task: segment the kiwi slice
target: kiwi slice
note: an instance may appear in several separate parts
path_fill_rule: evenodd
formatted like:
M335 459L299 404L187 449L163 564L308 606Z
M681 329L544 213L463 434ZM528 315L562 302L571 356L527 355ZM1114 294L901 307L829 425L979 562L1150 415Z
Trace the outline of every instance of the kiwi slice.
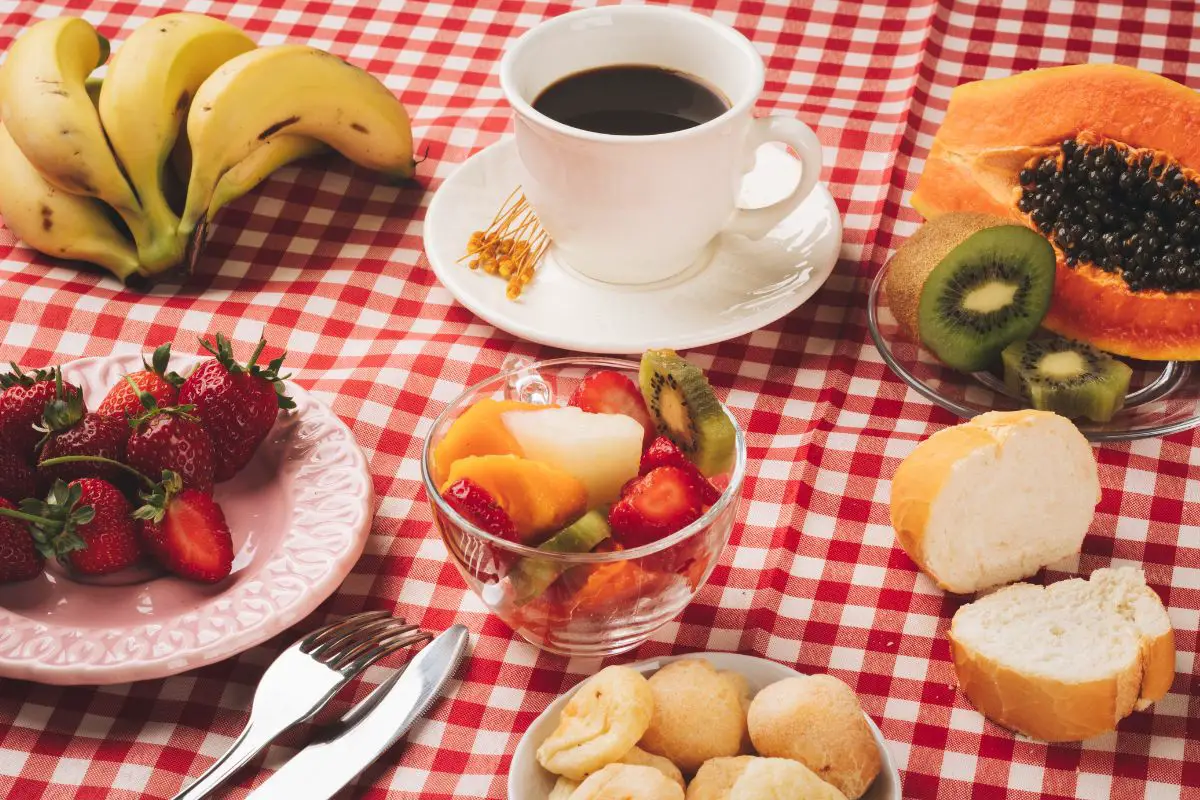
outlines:
M591 510L570 525L554 534L539 546L539 550L562 553L588 553L612 534L604 510ZM524 605L539 596L560 576L564 568L562 564L533 558L522 558L509 574L517 605Z
M911 338L919 339L943 362L959 371L972 372L995 367L1005 345L1032 335L1049 309L1054 282L1056 256L1050 243L1038 233L1001 217L969 213L950 213L930 220L894 254L890 262L886 290L894 315Z
M707 478L730 469L734 459L736 436L734 428L712 390L702 370L688 362L671 349L647 350L642 357L639 373L640 388L659 434L670 438Z
M1096 422L1108 422L1124 404L1132 373L1129 366L1087 344L1054 336L1011 343L1002 352L1005 382L1010 390L1028 399L1034 408L1052 411L1069 418L1085 417Z

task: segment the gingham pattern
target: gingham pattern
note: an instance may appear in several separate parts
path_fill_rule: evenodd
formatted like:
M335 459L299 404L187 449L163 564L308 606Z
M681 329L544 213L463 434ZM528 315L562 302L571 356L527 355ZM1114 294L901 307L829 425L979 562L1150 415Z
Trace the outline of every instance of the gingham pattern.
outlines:
M866 337L865 283L917 221L905 203L954 84L1062 62L1118 60L1200 86L1194 8L1045 1L804 3L698 0L697 7L749 35L768 62L768 81L760 109L796 113L815 128L825 146L825 176L846 218L844 256L827 287L789 318L744 338L689 354L709 372L748 432L750 467L739 525L709 584L685 613L629 659L707 648L757 653L808 671L830 671L851 683L891 743L909 798L1187 798L1200 796L1200 679L1196 678L1200 605L1200 470L1192 466L1197 434L1100 449L1103 502L1076 571L1115 563L1141 563L1171 608L1179 652L1174 691L1151 712L1132 716L1113 734L1079 745L1047 746L1020 741L986 722L957 694L943 631L957 604L920 575L894 543L887 516L888 476L919 439L951 421L890 376ZM97 287L96 277L48 263L0 231L0 357L35 365L82 355L135 350L167 340L191 353L198 333L225 329L245 347L261 330L289 351L295 375L349 423L370 460L380 504L374 532L354 573L307 626L329 615L387 607L438 630L460 620L474 631L474 651L448 701L356 785L359 798L504 798L508 761L521 732L550 699L598 666L542 655L518 641L469 594L435 538L419 475L420 440L439 410L465 385L493 373L510 352L539 358L561 353L519 342L476 319L438 286L421 252L422 219L432 190L463 158L500 137L509 125L494 71L507 40L570 4L512 0L460 4L361 0L224 2L195 0L166 6L228 16L264 42L303 41L332 50L382 77L411 110L417 139L431 157L420 167L423 189L384 187L338 160L283 173L221 215L208 256L192 283L144 296ZM258 677L291 635L222 663L172 679L99 689L59 689L14 682L0 683L0 795L10 798L168 798L232 742ZM5 45L33 18L80 12L117 43L162 5L152 2L0 0L0 44ZM264 764L270 770L304 741L293 735L272 748ZM239 799L266 774L252 768L228 796ZM377 667L356 691L359 697L385 674Z

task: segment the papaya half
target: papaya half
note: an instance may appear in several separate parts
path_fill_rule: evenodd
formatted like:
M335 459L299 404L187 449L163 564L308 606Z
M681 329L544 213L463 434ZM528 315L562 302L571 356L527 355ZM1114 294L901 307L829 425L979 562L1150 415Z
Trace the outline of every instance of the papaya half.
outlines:
M1053 299L1044 327L1118 355L1150 360L1200 360L1200 93L1152 73L1118 65L1093 64L1035 70L1010 77L969 83L956 87L911 200L914 208L928 219L950 211L971 211L1010 217L1042 232L1054 246L1058 259Z

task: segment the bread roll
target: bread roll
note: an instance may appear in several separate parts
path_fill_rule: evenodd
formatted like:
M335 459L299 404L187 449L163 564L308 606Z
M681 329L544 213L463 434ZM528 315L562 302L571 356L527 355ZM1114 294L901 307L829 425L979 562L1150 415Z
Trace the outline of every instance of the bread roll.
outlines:
M819 674L781 680L762 689L752 702L749 714L749 731L755 747L761 756L790 759L800 762L824 781L834 786L850 800L855 800L865 793L881 769L881 757L879 749L853 690L834 676Z
M558 726L542 743L536 754L538 762L550 772L580 781L590 774L618 760L632 749L646 731L650 722L654 700L646 680L640 673L627 667L611 666L602 670L583 684L567 702L561 714Z
M652 767L620 764L611 764L587 778L570 796L570 800L685 800L683 788Z
M651 767L658 770L666 777L678 784L681 788L685 788L686 784L683 775L677 766L666 758L646 752L638 747L634 747L617 762L622 764Z
M578 788L580 784L567 778L560 776L556 782L549 795L547 800L569 800L574 791Z
M990 720L1034 738L1051 742L1080 741L1113 730L1121 718L1165 696L1173 680L1175 652L1173 633L1167 613L1157 595L1145 584L1142 573L1132 568L1095 570L1089 580L1070 579L1044 587L1022 583L1007 587L962 607L955 614L949 634L958 682L971 703Z
M700 768L687 788L686 800L728 800L732 788L751 761L756 760L751 756L737 756L735 757L721 757L708 760Z
M742 703L744 685L717 671L706 659L684 659L667 664L648 680L653 699L653 712L650 723L639 744L643 750L670 759L686 776L695 773L705 761L717 757L739 755L746 730L746 718Z
M917 565L945 590L957 593L970 593L1029 577L1045 566L1078 553L1093 517L1100 493L1096 462L1087 440L1070 421L1051 412L1028 410L985 413L963 424L939 431L917 446L899 467L892 482L891 520L900 543Z
M801 763L793 760L780 758L753 758L736 781L728 796L728 800L846 800L846 796L834 786L824 781Z

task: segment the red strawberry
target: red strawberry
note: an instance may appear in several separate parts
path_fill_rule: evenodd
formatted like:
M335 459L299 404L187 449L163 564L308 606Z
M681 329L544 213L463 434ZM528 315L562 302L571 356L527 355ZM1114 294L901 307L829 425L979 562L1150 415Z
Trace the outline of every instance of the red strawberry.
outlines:
M34 578L43 571L44 558L37 548L26 524L12 518L0 517L0 583L23 581ZM16 511L16 507L7 500L0 498L0 509Z
M442 496L451 507L469 522L487 532L507 540L515 542L519 542L514 524L507 514L488 492L473 481L464 478L450 485L442 492Z
M719 499L721 492L708 481L694 464L689 461L681 449L671 439L659 435L643 454L639 469L639 475L646 475L658 467L669 466L676 467L688 473L701 497L704 506L711 506Z
M160 409L151 393L141 392L139 399L143 412L129 420L132 430L126 443L126 463L145 475L156 477L168 470L178 473L184 486L205 491L212 491L215 464L214 447L209 435L196 417L192 415L193 406L181 406Z
M248 364L244 367L234 360L231 343L221 334L217 334L215 346L202 339L203 346L217 357L201 363L186 379L179 393L179 403L191 405L212 439L216 461L214 477L217 482L231 478L251 460L257 448L270 432L280 409L294 408L295 404L285 392L279 372L283 359L282 354L263 368L255 363L267 343L261 339Z
M6 447L0 445L0 497L14 502L33 496L36 492L36 474L26 460Z
M644 427L643 449L648 448L658 433L640 390L628 376L616 371L603 370L588 375L570 396L569 405L578 407L585 412L628 415Z
M16 453L33 461L35 446L43 434L35 427L41 424L46 407L56 396L56 385L62 379L57 369L38 370L32 374L26 374L14 362L11 373L0 374L0 386L3 390L0 394L0 441L5 442ZM63 382L63 396L83 398L79 387Z
M664 466L653 470L631 487L626 495L613 506L609 514L609 521L615 540L625 548L631 548L654 542L689 525L702 515L703 501L698 488L687 471L673 466Z
M81 395L72 395L63 399L61 393L46 406L42 429L45 433L38 460L39 465L50 459L68 456L101 457L123 462L129 427L124 420L92 412L86 412ZM94 477L115 481L120 474L118 467L99 463L80 462L41 467L43 477L68 481L79 478Z
M143 361L144 369L125 376L112 387L98 408L96 413L124 418L139 415L144 410L139 398L139 392L146 392L152 395L158 406L172 406L176 404L179 386L183 384L183 378L176 373L167 371L170 357L170 343L165 343L154 351L151 362Z
M178 474L167 473L164 482L146 497L146 504L133 513L139 520L140 536L147 549L170 571L183 578L208 583L216 583L230 575L234 555L232 537L222 510L210 493L182 486Z
M90 575L110 574L133 565L141 555L129 504L122 492L103 479L85 478L68 484L56 480L45 502L31 498L22 502L19 509L31 519L31 532L39 550L47 557L56 557L78 573Z

